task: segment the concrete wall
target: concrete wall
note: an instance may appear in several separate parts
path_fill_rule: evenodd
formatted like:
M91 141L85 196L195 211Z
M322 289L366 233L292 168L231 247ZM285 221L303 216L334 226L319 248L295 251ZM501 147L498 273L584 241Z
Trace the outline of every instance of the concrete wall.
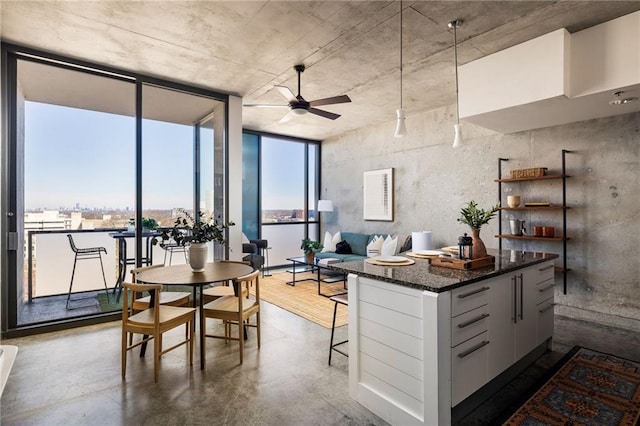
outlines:
M469 229L456 221L460 208L473 198L484 208L498 202L497 170L499 156L511 159L503 167L503 174L518 168L548 167L550 173L561 171L561 149L573 150L567 157L567 203L571 208L568 212L568 267L573 270L569 273L567 296L562 294L561 275L557 275L556 313L626 327L640 327L640 224L640 198L637 191L640 186L640 113L636 113L505 135L463 123L464 147L457 150L451 149L455 109L451 107L414 115L407 119L409 137L393 139L394 121L372 128L358 130L322 142L322 198L334 200L335 212L323 216L323 229L335 231L408 233L419 230L432 230L434 248L456 244L457 238ZM395 220L391 222L369 222L362 219L362 175L364 171L389 167L395 168ZM512 195L520 194L523 200L561 202L561 180L545 182L510 184ZM503 248L562 253L562 244L503 240ZM525 220L528 230L532 224L561 226L561 213L550 211L517 215ZM488 248L497 248L498 219L494 219L482 229L481 236ZM508 222L503 222L503 233L508 227Z

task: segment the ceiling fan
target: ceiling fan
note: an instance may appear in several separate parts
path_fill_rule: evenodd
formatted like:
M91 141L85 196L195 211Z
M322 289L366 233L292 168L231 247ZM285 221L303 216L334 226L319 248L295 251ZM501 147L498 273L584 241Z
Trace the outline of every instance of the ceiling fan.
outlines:
M341 115L315 108L317 106L352 102L351 99L346 95L337 96L310 101L306 101L300 94L300 88L301 74L305 69L305 65L295 65L293 69L297 72L298 80L298 93L296 97L287 86L280 86L276 85L275 88L290 102L287 104L248 104L243 106L250 107L290 107L290 112L279 121L284 122L288 121L295 115L303 115L307 113L311 113L328 119L335 120Z

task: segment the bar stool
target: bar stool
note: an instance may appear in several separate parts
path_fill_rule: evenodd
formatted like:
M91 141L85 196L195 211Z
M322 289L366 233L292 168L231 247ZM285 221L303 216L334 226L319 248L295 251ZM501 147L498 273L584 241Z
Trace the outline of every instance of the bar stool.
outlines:
M75 244L71 234L67 234L72 251L75 253L74 263L71 277L69 290L66 305L66 309L70 309L69 304L76 267L77 260L99 259L101 267L105 290L106 291L107 301L109 301L109 293L106 281L101 253L107 254L106 248L100 247L78 248Z
M343 352L341 349L337 348L337 346L348 343L348 339L334 344L334 337L336 317L338 304L348 306L348 293L343 293L331 297L328 299L335 302L334 309L332 325L329 356L328 364L331 365L332 351L335 351L345 356L349 356L347 352Z
M257 240L250 240L251 243L255 244L257 248L260 252L260 255L264 257L265 261L262 267L262 277L271 276L270 273L265 274L265 269L269 269L269 259L268 254L271 247L268 246L268 241L265 239L261 239Z

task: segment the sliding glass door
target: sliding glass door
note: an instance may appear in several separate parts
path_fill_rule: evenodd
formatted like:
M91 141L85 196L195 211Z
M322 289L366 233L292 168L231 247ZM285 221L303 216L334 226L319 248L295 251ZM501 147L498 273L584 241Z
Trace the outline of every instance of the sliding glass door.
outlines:
M2 223L9 236L3 251L3 311L6 319L3 330L37 327L114 314L120 310L117 283L134 266L163 263L186 263L184 253L166 260L163 248L151 245L141 219L153 219L161 226L171 226L181 210L194 214L199 210L208 216L224 220L225 199L226 96L164 81L67 62L63 58L22 54L20 50L3 46L5 108L8 125L6 135L6 171L2 183L7 202L2 206L7 219ZM93 255L83 257L84 249L94 249ZM210 249L211 258L225 255Z

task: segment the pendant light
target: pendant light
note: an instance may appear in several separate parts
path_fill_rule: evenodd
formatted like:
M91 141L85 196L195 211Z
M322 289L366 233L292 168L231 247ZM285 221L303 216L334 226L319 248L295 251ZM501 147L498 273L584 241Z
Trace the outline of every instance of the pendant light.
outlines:
M405 123L406 112L403 108L403 92L402 88L403 78L403 14L403 5L401 0L400 3L400 108L396 110L397 116L397 123L395 132L394 136L397 138L407 136L407 131Z
M448 23L448 27L453 29L454 39L454 53L455 75L456 99L456 123L454 126L454 141L452 147L457 148L462 146L462 137L459 119L459 98L458 75L457 45L457 29L462 25L464 21L460 19L458 19Z

